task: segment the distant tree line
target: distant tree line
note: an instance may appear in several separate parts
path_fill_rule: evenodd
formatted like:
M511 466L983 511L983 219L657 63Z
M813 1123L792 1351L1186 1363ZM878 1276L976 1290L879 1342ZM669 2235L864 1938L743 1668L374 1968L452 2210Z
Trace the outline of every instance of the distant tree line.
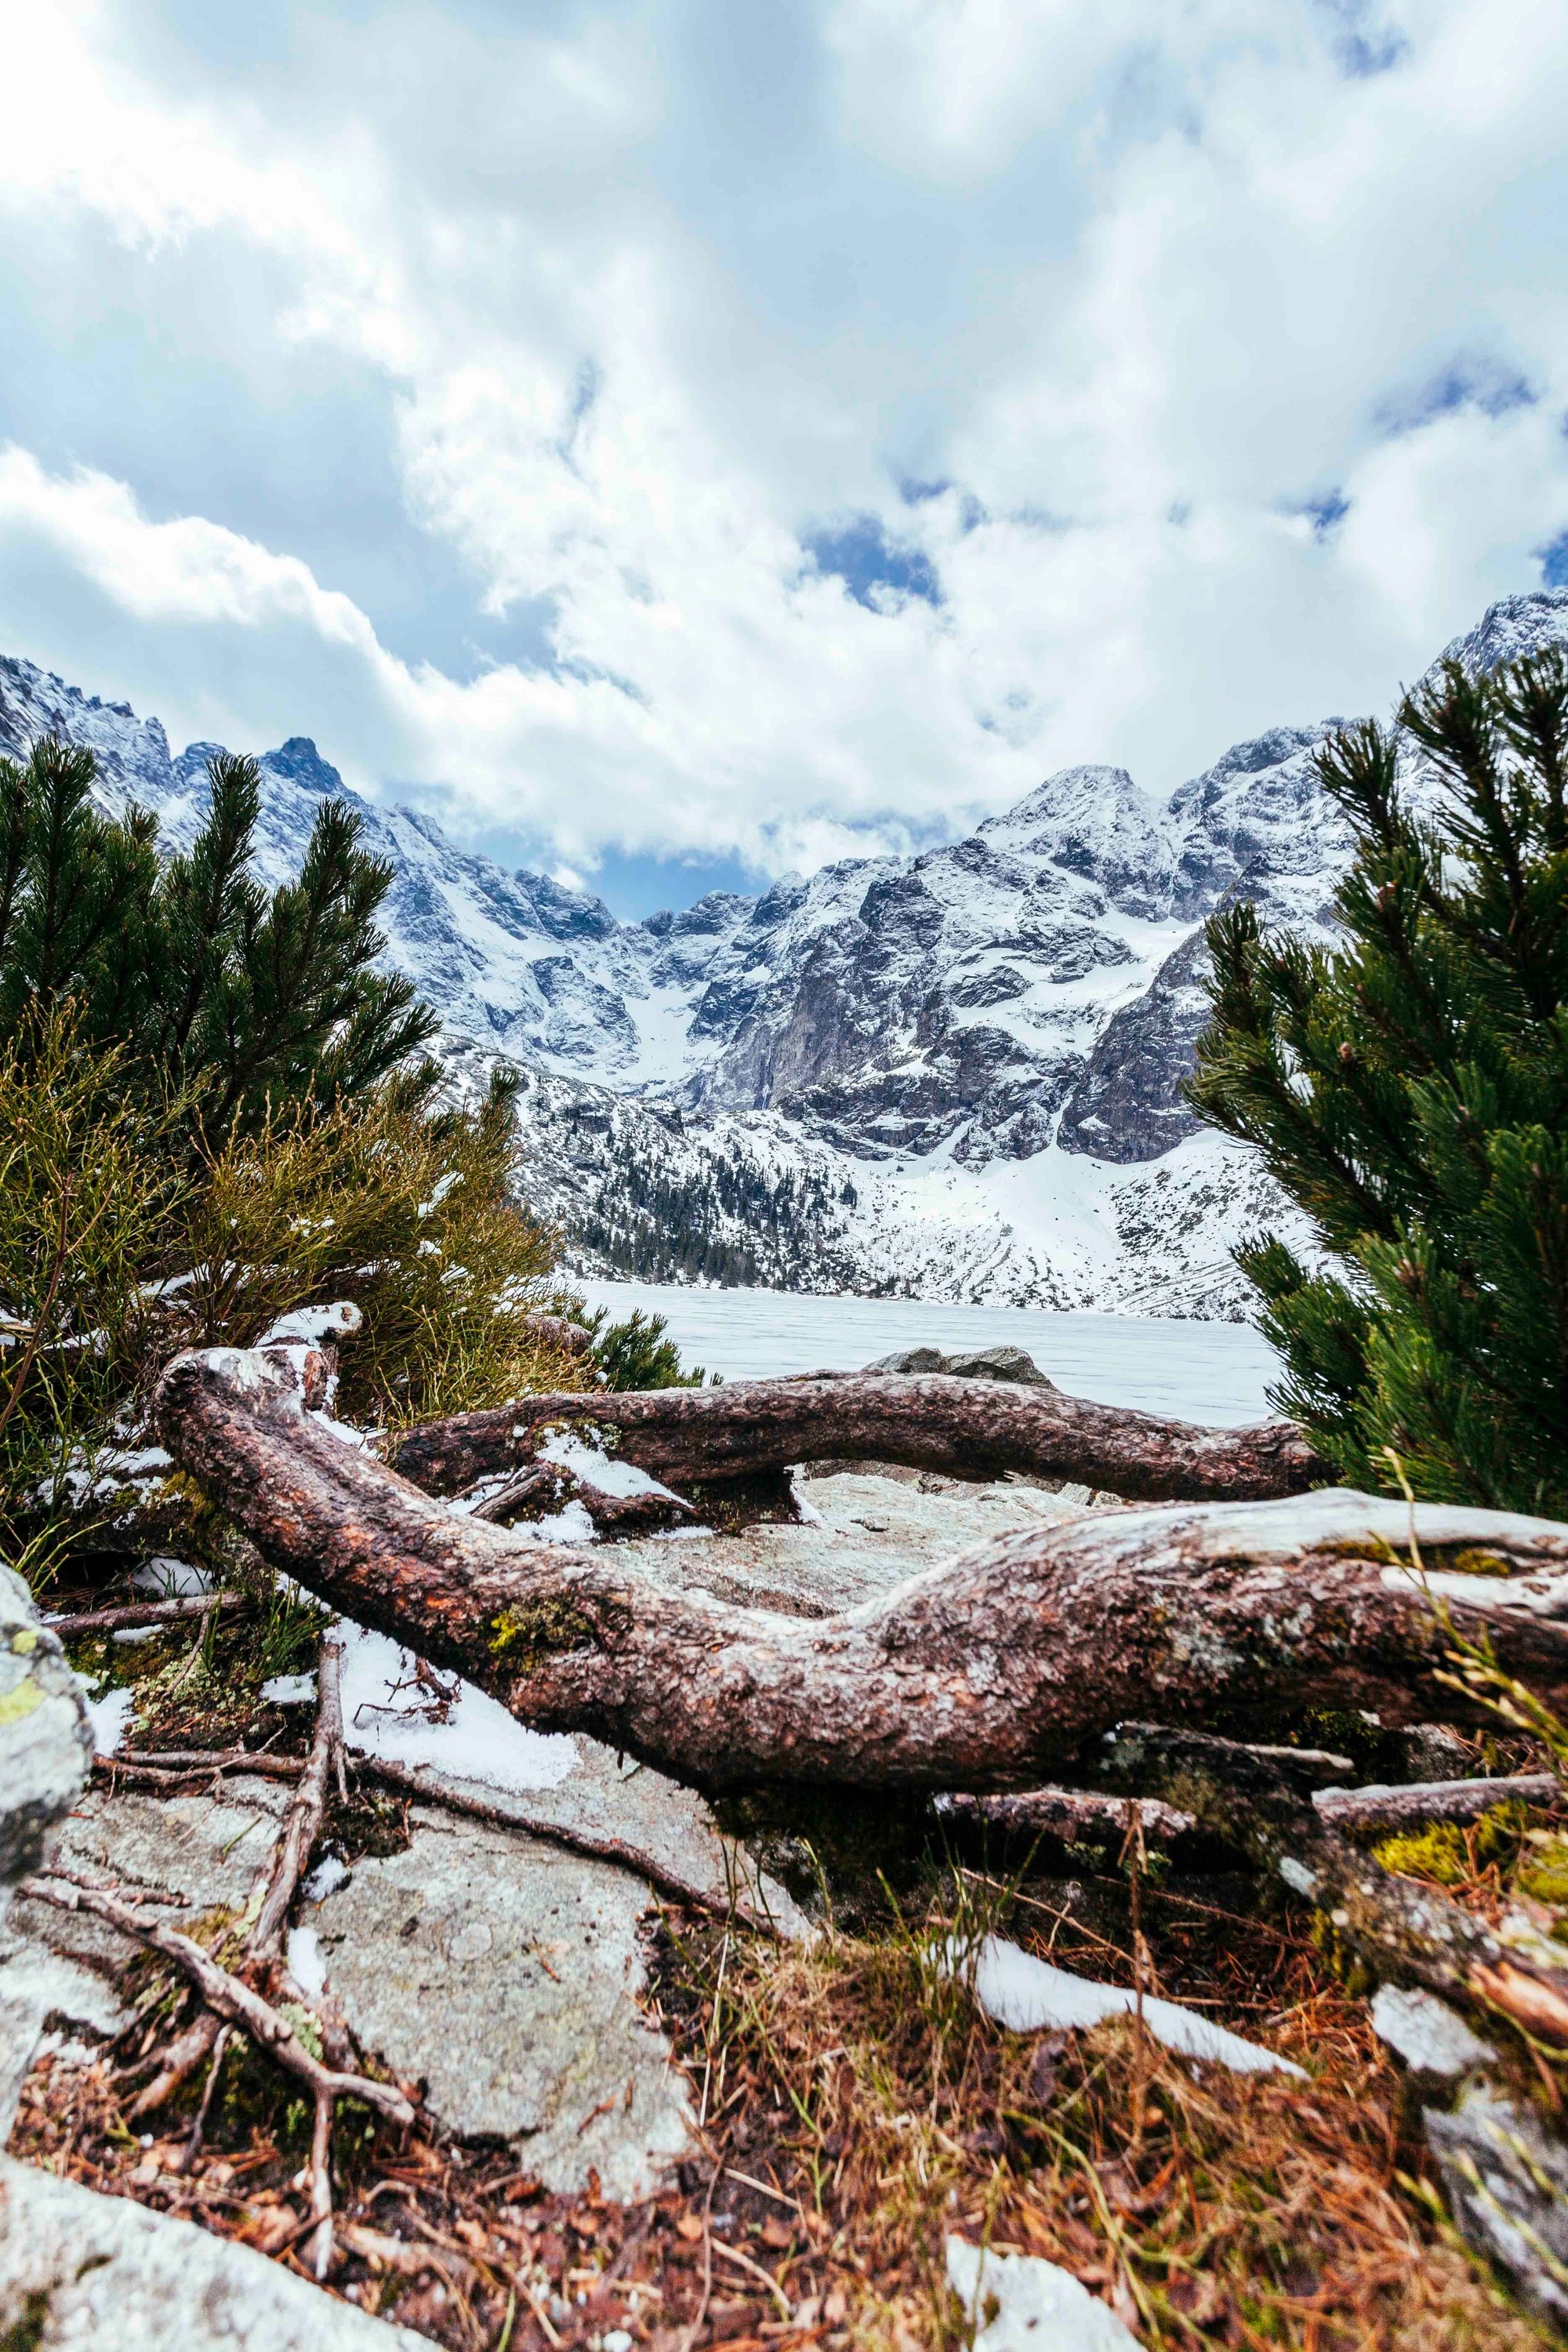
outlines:
M710 1283L721 1286L792 1286L820 1265L824 1243L836 1226L835 1198L825 1177L815 1171L770 1172L738 1152L719 1155L689 1173L649 1164L644 1150L617 1139L593 1202L572 1223L573 1236L618 1272L637 1280Z

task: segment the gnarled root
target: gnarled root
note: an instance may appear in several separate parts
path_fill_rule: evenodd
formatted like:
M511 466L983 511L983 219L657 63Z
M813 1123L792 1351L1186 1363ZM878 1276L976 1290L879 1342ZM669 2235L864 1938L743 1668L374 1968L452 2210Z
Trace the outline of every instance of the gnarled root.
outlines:
M257 1355L217 1349L179 1356L165 1371L157 1400L163 1440L271 1560L324 1599L473 1680L530 1725L588 1732L710 1792L788 1780L937 1790L1013 1789L1053 1775L1118 1722L1152 1712L1196 1727L1246 1706L1266 1719L1286 1705L1371 1708L1393 1725L1451 1715L1468 1704L1438 1682L1451 1643L1424 1581L1401 1562L1411 1522L1404 1506L1334 1489L1274 1502L1169 1505L1014 1532L922 1574L876 1601L824 1620L790 1619L657 1586L616 1550L563 1552L458 1515L308 1415L298 1392ZM1415 1534L1459 1632L1489 1636L1500 1664L1560 1706L1568 1702L1568 1527L1492 1512L1418 1508ZM890 1430L837 1427L830 1449L889 1453ZM965 1384L882 1377L863 1383L894 1405L899 1392ZM1467 1552L1483 1554L1489 1575L1455 1568ZM658 1399L547 1401L632 1407ZM754 1384L803 1396L816 1383Z
M752 1478L799 1463L851 1458L890 1462L975 1481L1022 1473L1081 1483L1132 1499L1263 1499L1302 1492L1327 1469L1292 1423L1276 1422L1237 1430L1206 1428L1066 1396L1053 1388L948 1376L861 1372L739 1382L713 1389L533 1396L401 1433L386 1448L391 1465L426 1490L449 1496L531 1464L547 1430L567 1427L609 1433L622 1458L678 1488Z

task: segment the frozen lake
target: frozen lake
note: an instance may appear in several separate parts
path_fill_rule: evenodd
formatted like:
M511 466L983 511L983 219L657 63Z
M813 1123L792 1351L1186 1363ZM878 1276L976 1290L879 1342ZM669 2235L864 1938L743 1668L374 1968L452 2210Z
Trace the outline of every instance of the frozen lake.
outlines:
M592 1307L605 1306L617 1319L637 1307L664 1316L686 1362L739 1380L823 1369L851 1370L898 1349L924 1344L946 1350L1005 1343L1021 1346L1064 1391L1087 1398L1212 1425L1237 1425L1266 1416L1265 1384L1277 1374L1278 1359L1252 1327L1214 1322L1145 1319L1110 1314L977 1307L917 1301L784 1293L761 1289L701 1289L637 1283L584 1281L577 1285Z

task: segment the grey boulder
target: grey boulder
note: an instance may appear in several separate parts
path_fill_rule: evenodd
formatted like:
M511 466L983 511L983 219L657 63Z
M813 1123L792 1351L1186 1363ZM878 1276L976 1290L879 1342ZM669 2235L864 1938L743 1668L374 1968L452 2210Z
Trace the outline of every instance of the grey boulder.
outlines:
M949 1376L1011 1381L1053 1389L1056 1385L1040 1370L1026 1349L1000 1343L988 1348L946 1352L930 1347L899 1350L863 1368L869 1372L936 1373Z
M355 2311L252 2250L212 2235L200 2228L0 2157L0 2345L27 2347L33 2352L429 2352L426 2338Z
M46 1988L33 1975L10 1973L8 1920L13 1887L42 1863L49 1832L74 1804L90 1770L93 1743L80 1687L56 1635L41 1623L27 1587L11 1569L0 1565L0 2145L9 2136L21 2088L50 2007Z

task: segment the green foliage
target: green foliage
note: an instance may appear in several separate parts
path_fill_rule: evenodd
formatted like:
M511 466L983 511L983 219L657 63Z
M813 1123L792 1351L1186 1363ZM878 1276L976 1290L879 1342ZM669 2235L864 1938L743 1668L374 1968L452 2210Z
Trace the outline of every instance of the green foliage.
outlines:
M1361 1486L1392 1485L1390 1449L1422 1497L1564 1515L1568 1500L1568 662L1554 650L1475 679L1452 662L1402 708L1394 732L1366 722L1339 734L1318 756L1321 780L1353 821L1357 850L1334 901L1346 944L1333 952L1262 927L1247 903L1210 919L1214 1021L1200 1043L1191 1099L1213 1124L1258 1148L1286 1192L1310 1213L1332 1266L1312 1273L1279 1239L1261 1235L1237 1254L1262 1300L1261 1322L1288 1367L1273 1402L1300 1423L1342 1475ZM1415 816L1399 783L1400 761L1420 751L1447 788L1437 819Z
M185 1199L186 1183L171 1148L172 1114L126 1087L124 1049L86 1050L68 1008L35 1020L0 1048L0 1494L15 1496L66 1477L88 1432L103 1437L149 1347L153 1314L143 1276L160 1259Z
M581 1319L593 1337L592 1360L606 1389L623 1391L702 1386L707 1377L703 1367L684 1371L677 1345L666 1337L667 1318L635 1309L624 1321L607 1323L607 1309L602 1308Z
M279 1103L360 1091L405 1064L438 1026L406 979L373 969L384 943L374 919L392 881L390 866L359 848L362 818L340 801L321 802L299 877L268 894L252 872L260 783L256 761L224 754L209 761L210 810L189 852L159 858L156 818L133 805L120 820L104 815L91 799L97 767L91 751L46 737L35 744L26 768L0 760L0 1035L25 1040L37 1018L73 1003L83 1043L117 1043L126 1049L125 1072L159 1094L191 1087L210 1130L263 1117Z
M534 1388L576 1386L567 1360L528 1328L528 1317L550 1293L556 1240L510 1196L515 1084L499 1076L477 1109L427 1108L387 1087L315 1112L295 1104L209 1155L183 1240L180 1284L166 1309L191 1344L245 1343L285 1312L345 1298L362 1308L363 1329L344 1349L340 1411L352 1419L399 1423L471 1408Z
M24 767L0 761L0 1528L45 1573L60 1557L47 1523L78 1529L122 1507L126 1449L142 1444L156 1372L181 1346L253 1343L280 1314L346 1298L361 1307L363 1328L345 1350L339 1412L363 1422L405 1421L498 1402L531 1387L579 1386L583 1372L527 1327L550 1290L556 1241L510 1196L515 1082L499 1076L478 1108L440 1102L437 1066L419 1055L437 1024L405 980L373 969L384 943L374 923L391 870L359 849L360 819L339 802L321 804L299 877L268 893L253 873L259 779L253 761L214 759L209 812L189 852L160 859L155 822L142 811L111 820L94 804L92 754L45 738Z

